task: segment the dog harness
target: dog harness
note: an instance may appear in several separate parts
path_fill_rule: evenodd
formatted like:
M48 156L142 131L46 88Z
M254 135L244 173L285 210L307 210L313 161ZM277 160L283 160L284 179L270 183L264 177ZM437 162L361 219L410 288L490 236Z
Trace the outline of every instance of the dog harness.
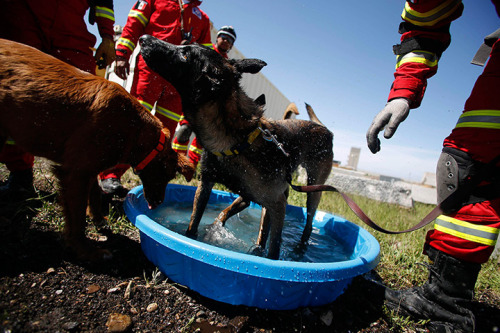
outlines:
M220 157L224 156L228 156L237 155L239 154L248 148L255 140L260 134L262 130L259 123L259 126L249 134L246 141L238 144L227 150L218 152L211 152L215 155Z
M248 148L255 140L262 132L262 136L266 141L273 142L277 146L286 157L289 157L289 154L283 149L283 144L278 141L276 136L271 133L268 129L264 129L261 122L258 127L248 135L247 141L238 144L227 150L219 152L211 152L215 155L220 157L223 156L228 156L237 155Z
M157 146L148 154L144 160L137 165L134 169L134 171L136 174L143 170L158 154L160 152L164 150L166 138L165 135L161 130L159 141Z

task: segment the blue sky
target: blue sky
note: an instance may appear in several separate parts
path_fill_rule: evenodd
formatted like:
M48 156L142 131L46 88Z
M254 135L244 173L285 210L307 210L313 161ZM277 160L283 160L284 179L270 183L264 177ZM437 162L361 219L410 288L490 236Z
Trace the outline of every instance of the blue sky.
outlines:
M340 160L345 166L351 146L362 148L358 169L418 181L422 179L424 172L433 172L444 140L454 126L477 77L482 71L482 67L471 65L470 61L480 45L484 37L498 28L499 20L492 3L488 0L477 1L465 0L464 14L451 27L452 43L441 59L437 75L430 79L424 100L420 108L413 110L392 139L384 140L381 134L382 150L374 155L367 149L365 134L373 118L385 105L390 86L393 80L395 57L392 53L392 45L398 43L400 36L397 31L404 2L392 0L382 1L306 1L292 0L264 1L204 0L200 8L208 14L215 27L231 25L236 29L237 35L236 47L248 58L260 58L269 64L261 71L287 98L299 105L299 118L307 119L304 102L309 103L322 121L335 134L334 145L335 159ZM135 0L119 0L114 2L116 24L124 25L129 11ZM96 34L96 29L92 27L90 31Z

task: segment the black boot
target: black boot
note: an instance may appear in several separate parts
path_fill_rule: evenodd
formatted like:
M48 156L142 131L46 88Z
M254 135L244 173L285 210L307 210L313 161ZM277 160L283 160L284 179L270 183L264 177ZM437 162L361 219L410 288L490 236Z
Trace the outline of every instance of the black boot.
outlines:
M400 291L392 290L388 288L385 291L386 305L391 309L418 319L431 319L428 328L433 332L475 332L475 316L469 308L474 294L474 288L481 265L473 263L464 262L428 246L427 253L432 263L429 267L429 279L422 286Z
M37 195L34 189L33 182L33 169L28 169L26 170L16 171L12 171L10 174L6 184L0 187L0 200L5 201L11 202L20 201L36 197Z
M105 194L108 194L116 196L122 198L126 196L128 191L126 188L124 188L120 181L120 179L112 177L113 178L108 178L100 181L100 184L101 188Z

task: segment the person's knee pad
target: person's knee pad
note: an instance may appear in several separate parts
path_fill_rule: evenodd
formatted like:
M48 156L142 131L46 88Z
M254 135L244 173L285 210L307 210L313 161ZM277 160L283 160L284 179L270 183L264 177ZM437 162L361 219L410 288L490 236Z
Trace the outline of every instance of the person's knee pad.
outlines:
M474 160L466 153L457 149L445 147L440 156L436 170L437 194L437 202L441 207L445 213L452 212L459 209L467 202L471 189L466 183L471 177L475 176L476 169Z

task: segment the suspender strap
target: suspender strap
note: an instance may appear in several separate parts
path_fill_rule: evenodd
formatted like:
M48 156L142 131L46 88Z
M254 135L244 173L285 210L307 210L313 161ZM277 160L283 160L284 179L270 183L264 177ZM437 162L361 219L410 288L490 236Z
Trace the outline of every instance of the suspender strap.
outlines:
M496 31L489 35L484 38L484 42L480 47L471 62L472 64L480 66L484 66L484 65L488 59L493 45L500 37L500 29L496 30Z

